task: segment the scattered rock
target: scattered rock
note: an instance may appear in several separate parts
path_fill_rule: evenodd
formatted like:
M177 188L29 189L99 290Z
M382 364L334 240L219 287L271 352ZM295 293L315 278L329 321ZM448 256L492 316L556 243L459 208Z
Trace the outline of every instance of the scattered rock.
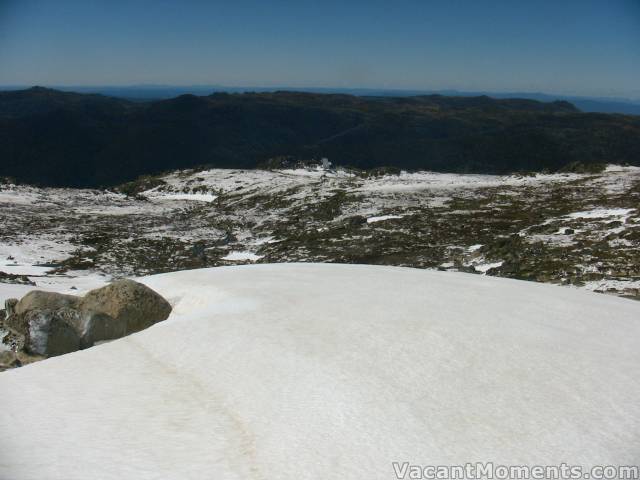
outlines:
M203 261L206 261L206 246L202 243L200 242L194 245L193 244L191 251L193 256Z
M19 275L6 273L0 271L0 282L5 283L15 284L28 285L34 286L36 284L25 275Z
M225 246L231 243L237 242L238 240L236 236L231 232L227 231L223 237L219 239L214 242L214 245L219 246Z
M359 215L355 215L357 216L352 216L345 219L345 224L346 222L347 226L353 227L357 227L361 225L363 225L367 223L367 221L366 217Z
M464 265L458 264L457 266L456 264L456 269L461 272L468 273L475 273L473 274L481 273L472 265Z

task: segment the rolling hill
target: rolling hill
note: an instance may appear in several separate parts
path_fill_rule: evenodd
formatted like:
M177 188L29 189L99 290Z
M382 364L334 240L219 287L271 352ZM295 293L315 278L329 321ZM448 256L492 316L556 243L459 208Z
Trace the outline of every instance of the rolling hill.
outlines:
M561 101L547 103L523 99L493 99L489 97L451 97L436 95L409 97L358 97L349 95L282 92L231 94L218 93L208 96L183 95L169 100L139 102L93 94L80 94L36 87L26 90L0 93L0 175L14 178L20 182L51 186L93 187L115 185L145 174L204 165L214 167L253 168L273 157L288 155L302 160L327 155L335 164L366 169L385 165L411 170L424 169L448 172L499 173L550 170L557 170L573 163L640 163L640 117L614 114L582 113L570 103Z

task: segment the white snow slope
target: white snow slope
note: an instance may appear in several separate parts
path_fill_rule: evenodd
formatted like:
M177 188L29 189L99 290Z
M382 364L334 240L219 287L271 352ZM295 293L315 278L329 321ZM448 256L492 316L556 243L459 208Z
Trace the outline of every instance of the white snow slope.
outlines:
M640 302L548 285L464 274L391 267L307 264L278 264L220 268L172 273L145 278L144 282L167 297L176 306L169 320L127 338L0 374L0 477L4 480L43 479L197 479L395 479L392 462L439 465L481 461L508 464L637 465L640 456Z

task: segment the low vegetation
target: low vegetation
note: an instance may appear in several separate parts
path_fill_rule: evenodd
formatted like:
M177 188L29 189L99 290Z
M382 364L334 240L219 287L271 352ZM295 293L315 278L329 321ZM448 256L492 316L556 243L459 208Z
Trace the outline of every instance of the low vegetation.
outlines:
M579 112L571 103L481 97L449 97L437 95L398 98L283 92L209 95L201 97L187 94L173 99L150 102L134 102L97 95L85 95L35 88L17 92L0 92L0 176L11 176L20 182L44 186L105 187L130 182L143 175L198 166L233 168L297 168L310 158L327 157L336 164L366 171L375 168L494 174L567 170L593 173L605 163L638 164L640 147L640 117ZM135 191L139 181L126 187Z
M41 258L37 262L53 264L52 279L97 274L112 276L139 275L250 262L315 262L360 263L452 270L582 287L637 298L640 282L640 168L618 167L597 173L576 173L499 177L386 172L324 172L318 169L273 171L240 170L183 171L157 177L146 177L121 190L129 196L96 191L43 189L11 186L15 198L25 197L24 201L2 205L0 239L8 254L26 248L21 245L60 245L60 258ZM7 277L0 281L31 282L33 277Z

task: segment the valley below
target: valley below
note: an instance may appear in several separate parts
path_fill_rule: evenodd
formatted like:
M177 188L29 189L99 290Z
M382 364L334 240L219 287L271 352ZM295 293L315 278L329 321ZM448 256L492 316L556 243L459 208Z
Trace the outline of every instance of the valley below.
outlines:
M281 170L184 170L154 177L147 177L111 190L44 188L6 184L0 186L0 282L13 284L7 291L19 296L34 287L72 293L100 286L115 278L140 276L180 270L249 263L317 262L386 265L457 271L564 285L632 298L640 299L640 167L609 166L604 172L590 174L564 173L508 176L449 174L422 172L380 175L316 168Z

